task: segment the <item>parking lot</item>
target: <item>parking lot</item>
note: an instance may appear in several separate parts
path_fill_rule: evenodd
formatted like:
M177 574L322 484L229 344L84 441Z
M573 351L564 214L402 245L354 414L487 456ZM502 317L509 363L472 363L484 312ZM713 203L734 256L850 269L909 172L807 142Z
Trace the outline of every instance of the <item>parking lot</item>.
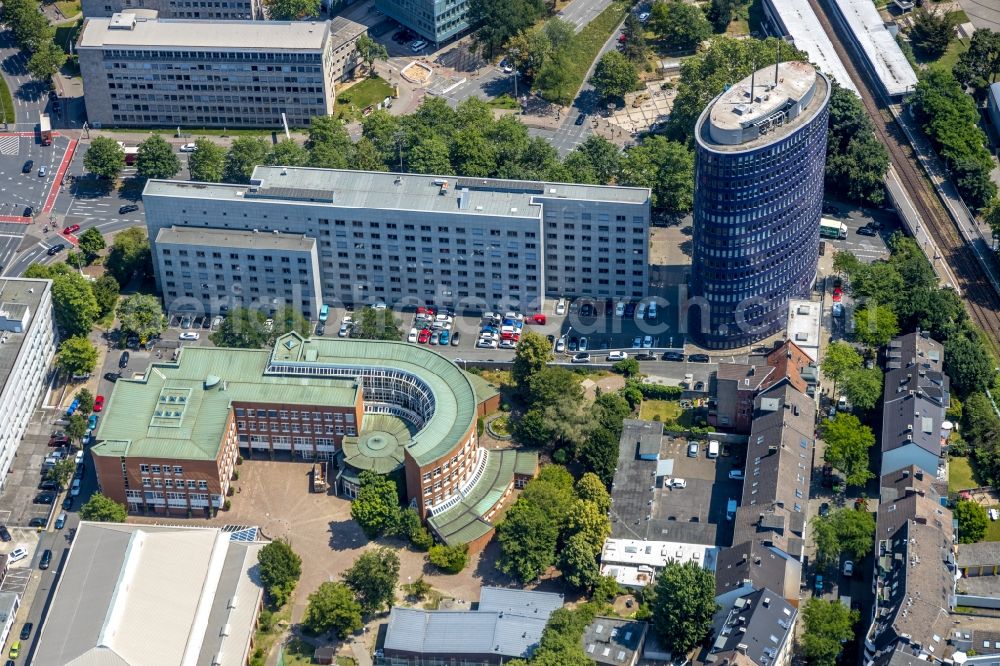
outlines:
M845 251L854 255L864 263L870 263L876 260L888 258L889 252L886 242L894 232L901 229L897 215L893 210L871 209L859 209L836 203L827 203L824 207L824 217L842 222L847 226L847 239L825 239L827 255L837 251ZM881 228L876 236L868 236L857 233L860 229L873 223L881 224Z

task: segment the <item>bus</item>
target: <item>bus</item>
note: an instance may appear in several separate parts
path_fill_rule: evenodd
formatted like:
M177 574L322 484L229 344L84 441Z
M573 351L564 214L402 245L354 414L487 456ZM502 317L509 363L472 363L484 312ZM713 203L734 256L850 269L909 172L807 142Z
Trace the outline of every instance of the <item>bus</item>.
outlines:
M847 228L845 224L841 222L827 218L821 218L820 229L820 237L824 238L843 239L847 239Z
M319 322L324 323L328 320L329 307L324 303L321 307L319 315Z

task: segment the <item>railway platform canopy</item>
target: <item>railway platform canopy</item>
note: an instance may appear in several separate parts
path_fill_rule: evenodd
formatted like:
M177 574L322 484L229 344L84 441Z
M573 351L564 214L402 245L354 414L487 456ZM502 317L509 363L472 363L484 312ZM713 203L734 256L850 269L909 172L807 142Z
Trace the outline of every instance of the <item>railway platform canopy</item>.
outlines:
M874 4L871 0L827 0L838 18L851 34L855 47L859 49L867 67L878 81L883 93L895 101L912 93L917 82L917 76L897 43L886 27L884 22Z

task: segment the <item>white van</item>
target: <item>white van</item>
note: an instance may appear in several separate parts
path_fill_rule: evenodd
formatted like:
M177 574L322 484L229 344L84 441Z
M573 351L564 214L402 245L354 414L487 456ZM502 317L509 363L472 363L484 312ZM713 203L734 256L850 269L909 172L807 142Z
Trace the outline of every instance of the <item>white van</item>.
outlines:
M716 440L710 440L708 445L707 456L709 458L718 458L719 454L720 443Z

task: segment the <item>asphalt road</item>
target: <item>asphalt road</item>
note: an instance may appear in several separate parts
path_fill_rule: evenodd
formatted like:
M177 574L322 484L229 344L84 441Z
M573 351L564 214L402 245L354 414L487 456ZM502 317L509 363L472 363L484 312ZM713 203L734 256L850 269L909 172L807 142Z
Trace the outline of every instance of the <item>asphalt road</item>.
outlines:
M576 32L579 32L598 15L611 4L611 0L573 0L568 6L558 13L558 17L570 23L575 27Z
M37 114L47 106L48 100L47 94L48 86L30 77L26 68L28 58L23 51L15 47L12 33L4 24L0 33L0 64L14 99L16 120L19 129L30 129L37 125Z

